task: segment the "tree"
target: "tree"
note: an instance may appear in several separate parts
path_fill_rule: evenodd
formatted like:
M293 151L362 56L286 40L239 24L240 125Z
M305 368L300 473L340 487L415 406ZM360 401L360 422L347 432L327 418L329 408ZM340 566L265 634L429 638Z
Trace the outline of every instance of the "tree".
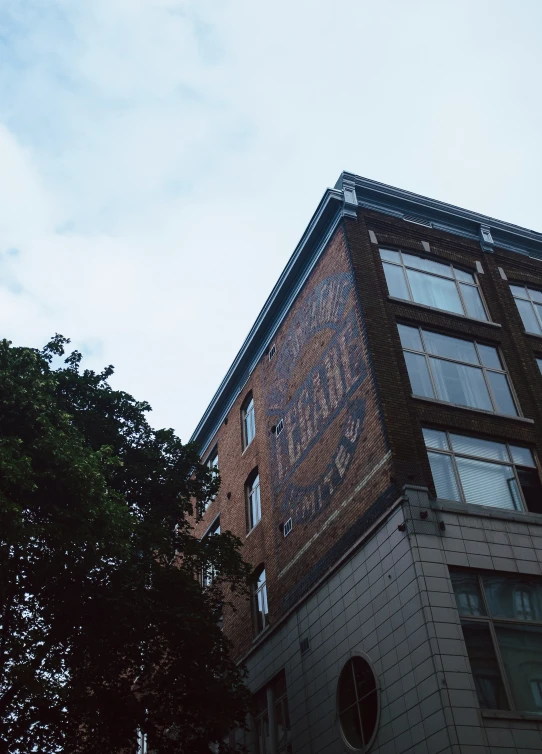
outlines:
M81 754L135 752L137 730L145 732L150 748L160 754L209 752L209 744L216 741L215 751L231 751L224 741L229 730L244 723L248 694L243 684L243 671L229 658L229 645L218 624L218 615L230 592L246 592L248 569L239 552L240 541L228 532L197 541L191 523L209 498L217 492L219 481L201 462L194 444L182 444L171 429L152 430L146 419L149 405L109 386L112 366L99 373L80 369L81 354L75 351L62 360L67 339L57 335L43 350L15 347L8 341L0 341L0 701L0 751L19 754L64 752ZM204 588L195 576L212 568L213 584Z

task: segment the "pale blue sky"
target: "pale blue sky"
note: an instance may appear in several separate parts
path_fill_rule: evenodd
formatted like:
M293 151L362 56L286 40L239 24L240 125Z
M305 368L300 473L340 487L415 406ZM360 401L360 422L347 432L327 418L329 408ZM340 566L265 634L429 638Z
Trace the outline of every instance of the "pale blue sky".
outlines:
M277 0L271 4L235 0L5 0L0 5L0 311L2 335L19 344L40 345L55 331L72 337L74 345L88 354L88 366L116 365L115 384L152 403L152 424L174 427L187 440L235 355L324 192L346 170L541 231L540 200L542 109L540 102L542 7L541 0L336 0Z

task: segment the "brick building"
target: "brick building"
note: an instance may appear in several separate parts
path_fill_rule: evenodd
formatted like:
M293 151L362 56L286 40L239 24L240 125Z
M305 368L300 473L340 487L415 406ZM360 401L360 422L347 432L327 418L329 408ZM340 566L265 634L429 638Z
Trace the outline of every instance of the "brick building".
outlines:
M528 230L346 173L326 192L300 242L194 434L209 465L218 465L223 485L198 525L198 537L229 529L244 541L243 557L254 566L252 600L224 616L224 629L233 640L237 658L247 663L256 714L236 737L257 754L321 754L371 750L374 754L542 751L542 298L542 235Z

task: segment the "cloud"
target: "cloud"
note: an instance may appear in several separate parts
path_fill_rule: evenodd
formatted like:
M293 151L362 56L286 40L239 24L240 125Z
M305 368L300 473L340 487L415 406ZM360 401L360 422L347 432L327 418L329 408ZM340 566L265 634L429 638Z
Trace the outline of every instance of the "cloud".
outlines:
M75 4L69 0L8 0L0 6L0 284L0 313L4 335L21 344L40 345L55 331L70 336L90 367L116 364L114 383L153 404L152 423L175 427L186 440L214 392L298 240L325 188L345 169L535 228L538 222L538 185L542 159L538 144L542 110L535 96L541 53L537 38L542 8L537 0L522 3L456 0L371 3L352 0L333 5L319 0L262 4L241 0L95 0Z

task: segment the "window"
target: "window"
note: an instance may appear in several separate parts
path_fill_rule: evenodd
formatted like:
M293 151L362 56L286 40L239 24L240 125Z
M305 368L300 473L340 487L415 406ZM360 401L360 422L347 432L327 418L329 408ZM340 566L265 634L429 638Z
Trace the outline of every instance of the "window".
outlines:
M241 410L242 418L243 450L248 447L254 438L256 429L255 428L255 422L254 403L252 393L249 393L243 404L242 411Z
M450 264L435 261L401 251L380 249L380 255L382 260L389 292L391 296L462 315L481 320L488 320L488 315L480 291L476 275L454 267Z
M494 347L441 334L419 328L399 324L398 328L413 392L415 395L444 401L457 405L508 415L517 415L518 413L510 387L510 382L501 360L498 350Z
M538 365L538 366L542 374L542 358L538 358L538 356L536 360Z
M204 464L215 474L219 473L218 472L218 448L219 447L215 446L209 455ZM205 502L205 511L215 498L214 496Z
M267 593L265 568L262 565L256 572L252 584L252 605L254 628L256 634L260 633L269 626Z
M261 511L260 484L258 471L256 468L249 477L245 485L246 505L247 532L251 531L261 519Z
M423 429L432 473L438 498L521 511L526 509L536 513L542 513L542 486L532 451L524 447L480 439L432 429Z
M276 750L279 754L288 754L292 752L289 714L285 672L281 671L272 682L258 692L255 696L255 727L257 754L270 754Z
M212 584L217 574L215 567L211 565L202 569L202 574L201 579L203 587L207 587ZM220 517L218 516L204 536L205 539L214 535L220 534Z
M518 575L479 574L471 572L450 570L450 572L471 668L481 709L502 710L542 713L542 581ZM475 605L476 609L470 609L468 605Z
M138 729L137 734L137 745L136 754L148 754L147 734Z
M365 658L358 656L354 656L346 663L340 674L337 691L337 700L338 716L342 735L346 743L356 751L367 752L371 745L376 732L379 713L379 705L378 690L375 676L371 667Z
M528 287L524 285L512 285L511 283L510 287L523 322L526 331L531 333L542 334L542 292Z

